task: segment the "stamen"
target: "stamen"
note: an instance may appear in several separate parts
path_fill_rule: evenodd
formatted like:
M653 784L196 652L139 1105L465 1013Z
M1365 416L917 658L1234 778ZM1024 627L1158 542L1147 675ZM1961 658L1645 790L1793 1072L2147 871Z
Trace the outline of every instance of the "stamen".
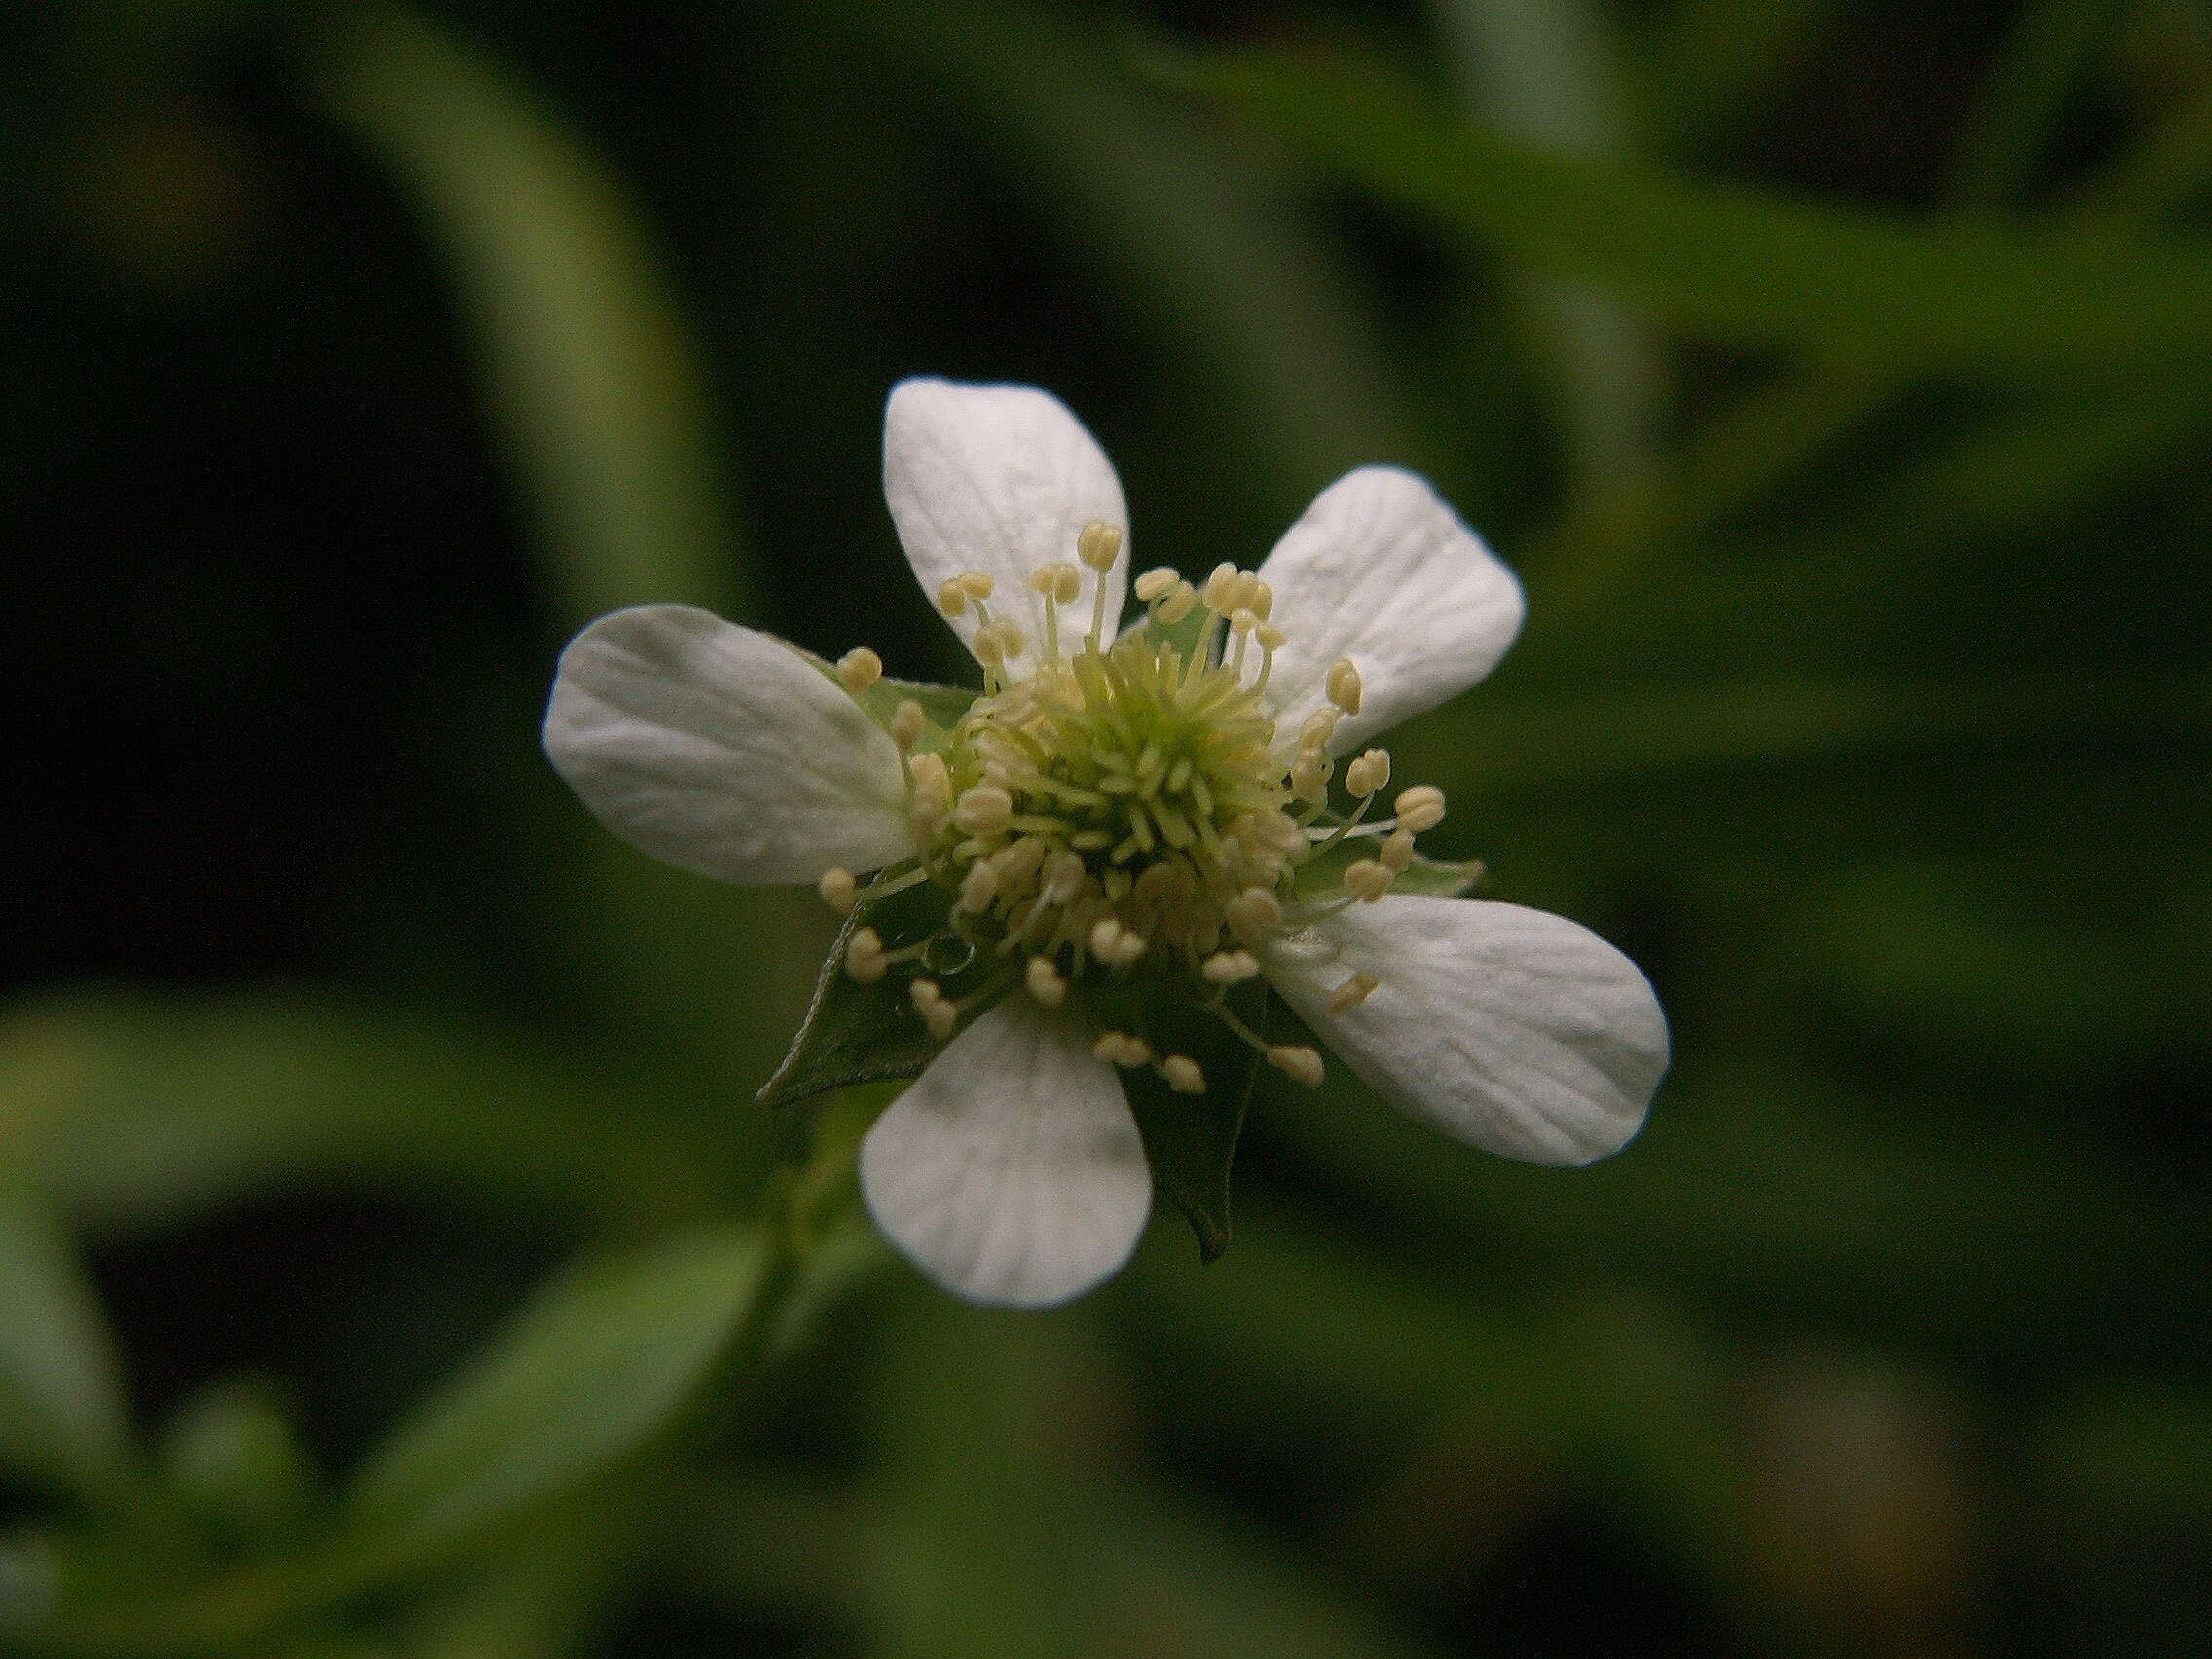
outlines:
M1321 1055L1309 1046L1273 1046L1267 1050L1265 1056L1268 1062L1309 1088L1318 1088L1323 1080L1325 1068Z
M1068 994L1068 982L1051 959L1040 955L1033 955L1027 961L1024 977L1029 995L1043 1007L1057 1008L1063 1004Z
M1372 748L1347 764L1345 775L1346 788L1355 797L1365 801L1389 782L1390 758L1386 751L1379 748Z
M1343 658L1331 667L1326 678L1325 687L1328 700L1346 714L1355 715L1360 711L1362 696L1362 682L1357 668L1349 658Z
M1219 952L1207 958L1201 968L1202 977L1210 983L1226 987L1246 981L1258 976L1260 969L1256 958L1247 951L1237 950Z
M858 880L851 871L840 867L832 867L824 873L817 883L818 893L827 903L840 915L850 915L856 904L858 893Z
M1084 564L1100 572L1109 570L1119 556L1124 538L1119 529L1102 521L1090 521L1080 531L1077 546L1078 556Z
M895 712L891 724L891 732L895 745L903 756L910 752L918 741L926 722L924 712L918 702L909 699L901 702Z
M1250 942L1255 942L1279 924L1282 916L1281 904L1271 891L1256 886L1244 889L1223 906L1223 919L1238 937Z
M968 598L978 603L990 598L995 589L995 580L989 573L979 571L969 571L955 578Z
M960 577L955 576L940 584L937 596L938 606L943 615L949 619L956 619L964 615L968 608L968 597Z
M1380 981L1363 972L1355 973L1333 993L1327 1006L1328 1014L1341 1015L1366 1000L1379 987Z
M864 927L856 931L848 941L845 966L848 976L861 984L871 984L881 980L889 970L890 962L879 934L872 928Z
M1118 1066L1132 1068L1149 1064L1153 1057L1153 1049L1143 1039L1124 1032L1111 1030L1102 1034L1093 1045L1092 1051L1095 1057Z
M1395 811L1400 827L1418 835L1441 823L1446 815L1446 800L1442 791L1432 786L1419 784L1401 793L1395 801Z
M1374 903L1387 892L1393 880L1393 872L1377 860L1358 860L1346 866L1341 877L1343 886L1365 902Z
M861 645L838 660L836 667L837 678L848 693L857 698L882 678L883 666L880 656L872 649Z
M1149 571L1138 576L1133 586L1133 592L1140 603L1150 604L1170 594L1182 582L1179 573L1170 567L1161 566Z
M1203 1093L1205 1088L1203 1073L1198 1063L1187 1054L1170 1054L1161 1062L1160 1071L1174 1092L1194 1095Z
M1395 873L1401 873L1411 866L1415 849L1415 834L1401 826L1384 839L1377 855L1379 862L1387 869Z
M927 978L916 978L909 987L911 1002L933 1038L942 1041L950 1037L957 1026L959 1014L957 1006L943 998L940 989L935 981Z
M1178 579L1173 588L1160 602L1157 608L1158 620L1163 625L1172 627L1185 619L1198 603L1198 591L1188 581Z
M1267 621L1272 615L1272 591L1271 586L1255 574L1252 578L1251 590L1245 601L1246 606L1253 610L1262 621Z
M988 836L1002 830L1014 820L1014 802L1008 790L992 784L972 786L961 793L953 810L953 822L969 834Z
M949 772L941 756L932 753L914 756L908 764L911 798L910 809L919 824L926 826L927 833L932 833L951 808Z
M960 909L973 915L988 911L1001 893L1002 881L998 866L989 860L977 859L963 877L958 903Z

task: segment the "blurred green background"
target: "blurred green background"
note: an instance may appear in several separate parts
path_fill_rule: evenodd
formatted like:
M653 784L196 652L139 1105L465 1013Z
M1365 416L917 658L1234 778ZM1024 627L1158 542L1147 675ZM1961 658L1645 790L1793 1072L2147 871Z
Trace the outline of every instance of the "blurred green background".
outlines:
M2212 1156L2207 534L2212 528L2212 12L2191 0L1831 5L1819 0L1342 0L1342 4L791 0L731 5L17 0L0 10L8 804L0 1091L0 1651L350 1659L700 1654L1198 1656L2200 1654L2212 1625ZM589 823L535 748L553 652L576 625L620 603L690 599L831 654L869 642L900 675L955 679L962 666L906 574L878 494L881 399L910 373L1041 383L1088 420L1123 470L1140 563L1251 562L1339 471L1382 459L1425 470L1527 580L1530 623L1493 682L1400 732L1400 769L1452 794L1438 851L1489 861L1492 893L1577 917L1646 967L1675 1019L1678 1060L1640 1142L1587 1173L1520 1168L1447 1143L1346 1087L1260 1099L1237 1170L1235 1245L1209 1269L1170 1212L1119 1282L1049 1316L978 1314L926 1289L821 1180L798 1206L822 1240L775 1319L755 1223L786 1139L750 1103L797 1018L831 919L809 899L725 890L648 863Z

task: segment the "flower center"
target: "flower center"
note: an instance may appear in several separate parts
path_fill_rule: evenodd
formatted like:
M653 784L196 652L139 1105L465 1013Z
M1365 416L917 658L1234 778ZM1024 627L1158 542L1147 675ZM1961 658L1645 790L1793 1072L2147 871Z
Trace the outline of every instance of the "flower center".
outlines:
M1096 574L1087 630L1071 642L1062 608L1080 607L1085 573L1072 562L1045 566L1030 580L1044 607L1042 643L991 613L992 579L974 571L945 582L937 598L948 617L976 614L975 645L987 684L939 747L922 748L923 712L907 702L891 721L921 858L879 878L877 889L932 881L955 894L944 934L890 951L869 927L850 938L847 971L869 983L905 961L926 976L946 962L1002 964L966 1002L994 998L1014 982L1047 1007L1078 997L1103 1028L1096 1052L1116 1064L1153 1066L1175 1090L1201 1092L1206 1080L1189 1055L1161 1051L1141 1012L1167 1000L1206 1008L1284 1071L1313 1084L1322 1066L1312 1049L1268 1045L1228 1004L1231 989L1260 974L1255 948L1342 905L1380 898L1414 860L1414 836L1443 817L1442 793L1422 787L1400 793L1395 824L1364 822L1389 776L1389 756L1372 748L1338 770L1327 750L1339 719L1361 706L1358 669L1344 659L1327 676L1328 705L1308 719L1293 746L1281 746L1264 695L1284 633L1269 620L1273 595L1257 575L1223 564L1198 587L1161 568L1134 583L1146 615L1117 641L1107 633L1105 575L1120 555L1121 533L1094 523L1078 538L1078 560ZM936 1036L949 1036L966 1009L925 976L911 981L915 1009ZM839 679L859 697L882 672L874 652L858 651L838 666ZM857 901L853 877L833 870L822 890L842 910ZM1376 986L1358 975L1338 992L1336 1012L1352 1007ZM1332 780L1353 800L1349 812L1330 809Z

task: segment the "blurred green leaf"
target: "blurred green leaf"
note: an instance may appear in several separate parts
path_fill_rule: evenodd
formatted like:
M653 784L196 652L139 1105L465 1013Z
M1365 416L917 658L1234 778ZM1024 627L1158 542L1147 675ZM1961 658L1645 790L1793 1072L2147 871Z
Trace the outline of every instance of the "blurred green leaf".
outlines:
M2006 48L1986 74L1985 85L1953 158L1950 185L1951 202L1969 212L2003 207L2022 193L2051 137L2066 99L2091 53L2104 45L2126 0L2031 0L2015 21Z
M1454 118L1402 80L1367 64L1254 51L1212 58L1194 80L1332 169L1435 223L1478 255L1499 252L1538 270L1601 280L1685 328L1734 343L1809 349L1917 368L2110 368L2122 363L2203 362L2212 339L2212 249L2178 243L2125 252L2074 233L2005 232L1980 226L1919 225L1838 204L1814 206L1737 187L1692 183L1529 150Z
M759 1239L748 1234L708 1230L593 1263L540 1293L497 1342L405 1421L360 1470L341 1502L340 1554L407 1565L430 1559L623 1464L667 1431L691 1403L754 1308L766 1259Z
M924 8L895 0L806 0L805 14L856 19L889 55L897 77L918 72L959 98L962 115L991 138L998 160L1032 197L1039 216L1070 240L1166 343L1163 362L1215 398L1224 391L1252 418L1212 438L1223 451L1238 448L1263 479L1327 477L1382 455L1420 460L1420 435L1407 424L1375 310L1347 268L1309 228L1309 206L1292 170L1141 83L1129 63L1146 42L1063 8L1014 0L945 0Z
M1699 154L1757 120L1775 101L1807 56L1810 44L1840 8L1836 0L1676 0L1655 21L1644 51L1637 56L1638 106L1657 149L1672 155Z
M162 1458L170 1486L197 1518L226 1544L259 1554L297 1541L319 1497L319 1482L278 1390L259 1379L236 1378L217 1382L191 1400L174 1416L163 1439Z
M56 1221L18 1171L0 1166L0 1463L61 1489L95 1508L106 1508L126 1497L138 1479L120 1369L99 1306Z
M750 608L739 587L718 439L690 329L636 209L604 165L559 126L504 67L428 16L369 2L335 8L310 36L304 74L316 100L393 172L449 260L483 366L487 393L557 559L555 590L571 623L635 602L686 600L730 615Z
M234 995L198 998L81 997L28 1005L0 1026L0 1147L31 1168L65 1207L108 1225L146 1228L308 1177L393 1180L429 1185L466 1201L578 1214L618 1229L696 1215L715 1207L718 1192L705 1139L693 1139L654 1089L668 1086L588 1069L469 1019L332 997Z
M1634 152L1628 117L1622 103L1610 17L1587 0L1430 0L1469 114L1503 135L1544 152L1620 161ZM1585 283L1523 279L1515 306L1561 411L1576 470L1584 480L1604 479L1645 459L1666 400L1667 366L1654 332L1610 295Z
M1080 1586L1081 1556L1066 1519L1084 1491L1081 1469L1093 1443L1085 1432L1085 1418L1100 1409L1079 1342L1080 1314L1005 1315L931 1296L916 1303L890 1346L891 1368L880 1383L879 1418L886 1453L876 1570L869 1577L884 1653L900 1659L1002 1659L1009 1654L1078 1655L1090 1651Z

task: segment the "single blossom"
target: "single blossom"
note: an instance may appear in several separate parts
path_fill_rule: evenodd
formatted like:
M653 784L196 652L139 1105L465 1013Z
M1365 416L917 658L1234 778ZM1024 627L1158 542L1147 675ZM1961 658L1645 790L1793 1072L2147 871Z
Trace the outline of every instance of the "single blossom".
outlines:
M864 984L900 983L939 1050L864 1139L859 1173L876 1222L919 1267L950 1290L977 1301L1036 1308L1082 1293L1121 1268L1146 1224L1154 1182L1118 1068L1145 1068L1179 1094L1202 1094L1208 1078L1143 1012L1167 1005L1209 1011L1293 1079L1318 1084L1325 1062L1313 1048L1269 1044L1231 1009L1232 990L1262 976L1354 1073L1391 1103L1477 1147L1542 1164L1584 1164L1634 1136L1668 1059L1667 1026L1648 983L1624 955L1571 921L1504 903L1391 891L1421 860L1414 840L1445 816L1440 791L1392 783L1380 732L1472 686L1503 656L1524 617L1520 585L1420 477L1389 466L1361 467L1326 489L1253 572L1224 564L1196 585L1163 566L1134 581L1143 614L1120 630L1130 581L1125 509L1111 462L1062 403L1035 387L920 380L896 387L886 411L885 494L913 571L983 669L984 693L941 726L914 700L886 701L875 653L858 648L832 666L769 636L682 606L640 606L593 622L564 651L544 726L551 760L602 822L645 852L735 883L814 883L838 909L926 882L946 898L940 935L892 948L869 927L849 927L843 971ZM946 958L989 964L978 990L946 996Z

